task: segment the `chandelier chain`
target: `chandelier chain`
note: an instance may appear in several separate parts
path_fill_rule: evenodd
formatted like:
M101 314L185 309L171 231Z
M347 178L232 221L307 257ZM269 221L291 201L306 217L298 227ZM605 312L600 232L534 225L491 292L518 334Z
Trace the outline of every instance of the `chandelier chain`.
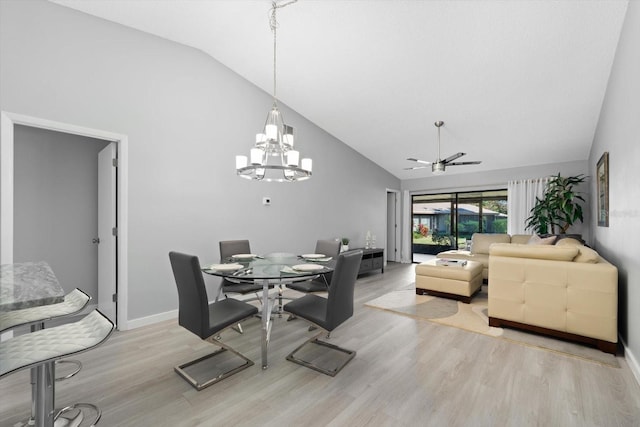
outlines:
M276 72L276 68L277 60L276 56L277 46L277 32L278 24L276 14L277 9L285 7L294 3L299 0L290 0L286 2L279 2L276 0L272 0L272 7L270 13L269 25L273 34L273 101L274 107L277 106L277 93Z

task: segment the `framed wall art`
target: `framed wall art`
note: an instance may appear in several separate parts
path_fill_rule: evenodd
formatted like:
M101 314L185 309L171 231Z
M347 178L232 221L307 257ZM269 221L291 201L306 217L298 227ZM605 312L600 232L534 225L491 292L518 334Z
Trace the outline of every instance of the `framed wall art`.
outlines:
M608 227L609 225L609 157L608 152L604 152L597 163L596 176L597 174L597 226Z

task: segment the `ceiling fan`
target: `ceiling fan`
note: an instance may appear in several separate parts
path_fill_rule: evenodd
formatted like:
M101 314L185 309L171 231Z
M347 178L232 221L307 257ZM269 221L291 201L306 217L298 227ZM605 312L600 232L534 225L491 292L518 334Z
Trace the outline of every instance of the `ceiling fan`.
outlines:
M437 121L433 124L438 128L438 156L435 162L426 161L414 158L407 158L407 160L421 164L421 166L417 166L404 168L406 170L412 170L426 168L430 165L433 173L436 174L441 174L445 172L446 166L467 165L473 165L480 164L482 161L454 162L454 161L467 153L459 152L443 160L440 157L440 128L444 125L444 121Z

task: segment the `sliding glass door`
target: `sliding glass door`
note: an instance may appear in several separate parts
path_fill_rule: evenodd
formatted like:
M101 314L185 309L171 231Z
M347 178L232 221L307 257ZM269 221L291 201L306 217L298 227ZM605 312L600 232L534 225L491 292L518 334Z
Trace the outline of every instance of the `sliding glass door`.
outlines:
M420 255L434 255L440 252L451 249L466 249L473 233L479 232L488 233L506 233L507 219L507 190L493 190L477 192L466 192L426 195L412 195L412 257L414 262L421 262L425 257Z

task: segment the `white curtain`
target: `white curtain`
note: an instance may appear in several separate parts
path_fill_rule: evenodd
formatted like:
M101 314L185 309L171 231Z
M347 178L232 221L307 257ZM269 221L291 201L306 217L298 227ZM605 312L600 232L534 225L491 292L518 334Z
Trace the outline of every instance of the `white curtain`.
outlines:
M546 186L551 177L545 177L543 178L513 181L508 181L508 216L507 233L512 234L532 234L531 230L525 230L526 219L530 216L530 211L534 206L536 201L536 197L542 198Z

